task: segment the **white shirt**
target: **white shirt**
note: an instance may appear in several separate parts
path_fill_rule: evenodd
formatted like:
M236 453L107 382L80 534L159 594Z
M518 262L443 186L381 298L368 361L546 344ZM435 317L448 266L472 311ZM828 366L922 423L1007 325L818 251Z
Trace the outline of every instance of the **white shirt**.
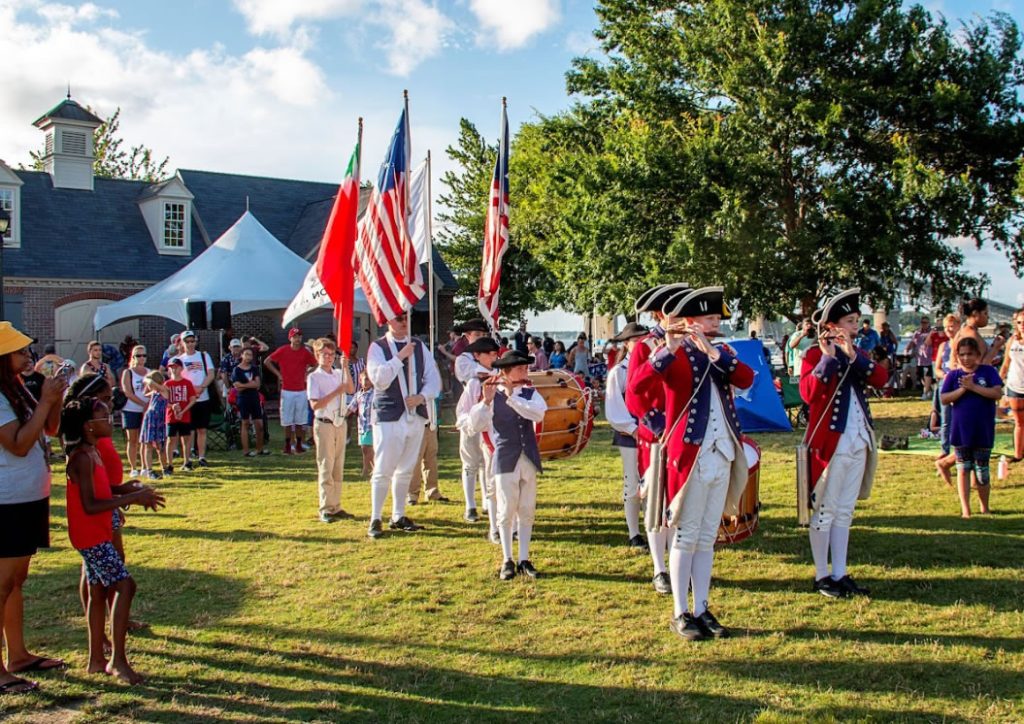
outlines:
M1011 337L1006 352L1010 360L1005 383L1006 387L1016 393L1020 394L1024 394L1024 343L1017 341L1015 337Z
M198 350L191 355L178 355L177 358L181 360L183 365L183 377L191 381L198 394L197 400L201 402L209 399L209 392L207 388L199 389L203 384L208 373L216 372L209 354ZM207 368L203 369L204 356Z
M460 382L465 385L468 380L475 376L478 365L472 354L473 353L465 352L456 357L454 368L456 379Z
M473 375L465 382L463 391L456 405L456 427L466 435L479 434L470 432L472 411L474 407L482 398L482 384L478 377L481 373L497 374L478 365L474 371Z
M307 396L311 404L326 397L344 384L344 373L338 369L327 371L319 367L307 376L306 385ZM334 425L340 427L344 421L344 395L338 395L320 409L314 409L314 417L332 420Z
M384 393L397 377L403 397L420 393L429 403L440 394L441 386L440 376L435 362L428 349L424 345L423 352L424 375L422 390L412 390L418 377L416 366L416 354L410 355L408 359L409 376L407 380L405 375L401 374L404 368L403 361L396 356L398 352L395 343L408 343L410 338L394 339L389 332L383 339L391 347L391 360L386 360L379 344L373 343L368 348L366 372L377 393ZM407 415L418 416L414 411L407 411ZM415 339L414 344L423 344Z
M506 394L508 406L515 412L524 418L535 423L543 421L547 408L546 402L541 394L534 389L533 394L529 400L522 395L524 387L517 387L515 393L510 395L508 389L503 385L499 385L498 389ZM476 434L486 431L492 434L493 406L481 400L470 408L466 430L467 434Z
M627 354L612 370L606 381L605 414L612 428L619 433L630 436L634 434L637 428L637 423L626 407L625 400L626 383L629 355Z
M866 414L858 398L851 389L850 393L852 398L850 402L845 429L837 445L835 453L848 455L857 453L864 449L873 447L873 438L868 426Z
M708 452L716 450L724 456L728 461L735 460L736 452L731 430L726 421L725 413L720 391L716 386L712 385L710 398L709 415L704 438L698 456Z

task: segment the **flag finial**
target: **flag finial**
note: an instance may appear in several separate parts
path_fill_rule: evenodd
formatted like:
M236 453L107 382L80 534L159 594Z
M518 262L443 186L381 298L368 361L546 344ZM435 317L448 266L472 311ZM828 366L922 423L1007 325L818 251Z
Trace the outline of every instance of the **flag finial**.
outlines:
M507 105L507 97L503 96L502 99L502 103L503 107L506 107Z
M405 101L408 101L408 91L409 90L405 89L403 91L403 97Z
M67 100L71 100L71 96L70 83L68 80L67 87L67 91L66 98Z

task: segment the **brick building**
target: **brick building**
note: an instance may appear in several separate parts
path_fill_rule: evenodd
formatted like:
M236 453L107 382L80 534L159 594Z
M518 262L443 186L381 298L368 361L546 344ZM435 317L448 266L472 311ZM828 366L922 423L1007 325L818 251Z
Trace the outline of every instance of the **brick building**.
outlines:
M2 249L4 317L41 343L56 342L58 353L80 362L85 359L85 343L94 338L116 345L128 334L155 350L162 350L171 334L181 330L181 324L159 317L140 317L97 330L92 327L96 307L130 296L175 273L198 256L248 209L275 237L301 257L313 262L339 186L331 184L182 169L160 183L100 178L93 176L93 132L103 122L69 97L34 122L45 135L44 171L13 170L0 159L0 205L12 218ZM272 345L284 342L280 309L232 316L233 334L254 334ZM455 279L435 250L434 257L436 326L440 333L451 327ZM299 321L308 338L331 330L332 321L329 309L308 314ZM423 298L413 311L413 332L427 333L427 300ZM361 347L378 330L367 317L359 320ZM201 334L201 347L216 352L219 333L212 331Z

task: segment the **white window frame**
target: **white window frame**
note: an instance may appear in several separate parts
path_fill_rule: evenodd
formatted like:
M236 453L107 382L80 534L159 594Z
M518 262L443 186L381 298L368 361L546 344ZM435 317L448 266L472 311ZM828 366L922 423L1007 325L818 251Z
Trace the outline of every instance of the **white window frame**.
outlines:
M10 216L10 225L7 234L3 240L3 245L5 249L14 248L20 248L20 189L14 186L0 185L0 203L8 212ZM10 199L9 205L3 201L5 197Z
M161 246L163 250L182 253L187 253L189 248L188 229L189 222L188 205L185 201L164 201L161 207ZM170 225L174 223L180 223L178 243L169 243L169 234L172 230ZM180 207L181 217L177 220L170 217L171 207Z

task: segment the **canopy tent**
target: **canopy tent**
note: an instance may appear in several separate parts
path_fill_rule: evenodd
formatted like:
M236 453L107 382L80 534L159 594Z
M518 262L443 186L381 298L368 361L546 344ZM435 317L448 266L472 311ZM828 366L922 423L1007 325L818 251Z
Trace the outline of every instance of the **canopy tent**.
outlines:
M754 384L746 390L735 390L735 400L741 428L746 432L763 432L772 431L791 432L792 428L778 392L774 386L770 366L765 358L761 341L754 339L729 341L729 345L735 350L739 359L755 371Z
M151 287L115 303L99 307L94 315L94 325L97 330L122 320L143 316L163 317L187 325L187 301L230 301L232 314L287 308L311 266L279 241L247 210L218 240L182 269ZM368 312L370 307L357 288L355 311Z

